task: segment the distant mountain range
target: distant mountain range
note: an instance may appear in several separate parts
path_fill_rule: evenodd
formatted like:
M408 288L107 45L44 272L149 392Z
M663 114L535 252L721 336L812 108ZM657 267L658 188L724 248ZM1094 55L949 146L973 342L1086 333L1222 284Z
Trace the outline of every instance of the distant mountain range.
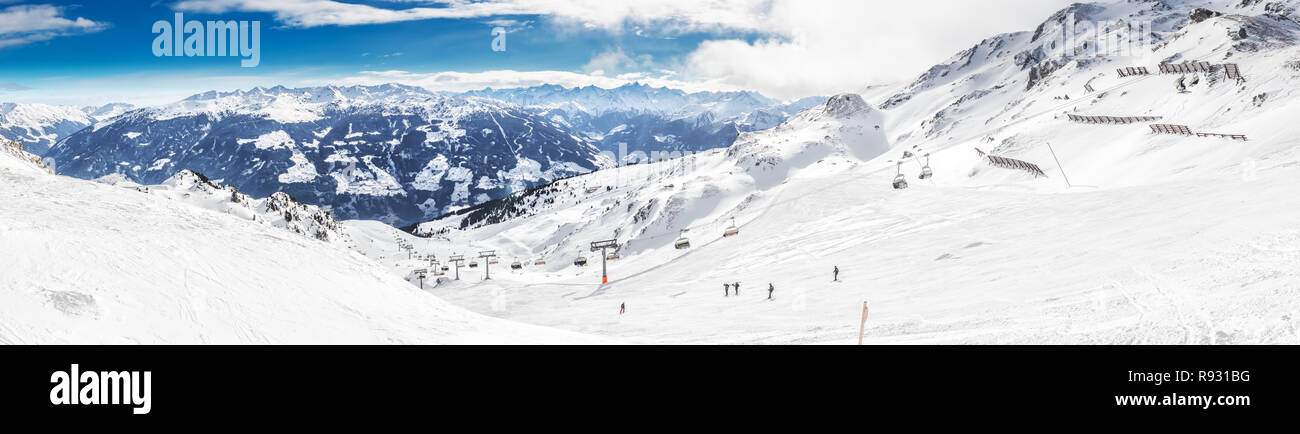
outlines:
M77 107L34 104L0 103L0 138L14 141L23 145L27 151L40 155L66 137L97 122L110 119L134 108L132 105L119 103L97 106Z
M432 217L569 175L590 171L611 163L595 147L550 121L503 102L474 97L441 95L421 88L397 85L374 86L255 89L225 93L207 92L172 104L136 110L73 134L45 155L56 159L59 173L90 179L116 173L140 184L159 184L181 170L193 170L257 198L283 191L308 204L324 206L340 218L380 220L396 224Z
M730 146L739 133L774 126L805 105L815 105L816 97L785 104L752 92L686 92L637 84L614 88L545 86L448 94L410 86L390 84L375 86L332 86L291 89L282 86L227 92L205 92L171 104L145 108L117 105L78 109L30 104L8 104L14 140L24 143L32 152L56 159L58 173L90 179L117 173L139 184L159 184L184 169L198 172L259 198L283 191L308 204L319 205L343 219L372 219L400 225L422 221L564 177L615 165L615 161L600 151L695 151Z
M526 88L472 91L464 94L506 101L523 107L566 127L594 143L602 150L619 151L622 144L628 152L675 151L698 151L730 146L739 133L774 127L793 114L826 102L826 97L810 97L787 103L779 102L752 91L688 93L680 90L634 83L611 89L592 86L568 88L555 85L545 85Z

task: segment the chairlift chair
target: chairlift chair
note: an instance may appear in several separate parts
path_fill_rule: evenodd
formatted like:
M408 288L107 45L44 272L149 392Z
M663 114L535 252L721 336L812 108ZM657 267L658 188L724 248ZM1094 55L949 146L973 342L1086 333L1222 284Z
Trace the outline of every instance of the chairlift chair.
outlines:
M534 262L535 267L536 266L546 265L544 264L546 264L545 260L539 259Z
M583 267L587 265L587 259L584 257L580 256L576 258L575 258L573 262L574 265L578 267Z
M471 261L469 264L469 268L477 268L478 266L478 262L476 261Z
M523 266L521 262L519 262L516 258L516 260L512 262L511 267L514 270L519 270L523 268Z
M933 176L931 166L930 168L929 154L926 154L926 163L923 167L920 175L919 176L920 179L928 179Z
M674 246L675 248L681 250L690 248L690 243L688 239L683 235L688 229L681 229L679 235L680 233L680 238L675 241Z
M893 181L893 188L899 190L908 188L908 184L904 176L901 172L901 168L902 162L899 162L897 167L898 171L896 176Z
M738 227L736 226L734 217L731 218L732 224L724 230L724 238L738 235L739 231Z

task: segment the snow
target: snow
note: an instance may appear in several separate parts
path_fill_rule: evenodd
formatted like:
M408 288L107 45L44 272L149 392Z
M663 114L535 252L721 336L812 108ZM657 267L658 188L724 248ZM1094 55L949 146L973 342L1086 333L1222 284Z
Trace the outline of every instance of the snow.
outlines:
M84 112L77 108L68 106L59 106L33 103L29 104L5 103L0 103L0 124L21 126L37 130L42 129L52 123L67 120L86 125L92 124L92 119Z
M450 168L448 164L446 156L442 154L438 154L434 159L429 161L421 171L415 177L412 187L416 189L430 191L436 191L440 189L440 182Z
M40 157L25 151L22 147L22 145L15 142L0 139L0 170L8 171L15 171L21 173L40 173L52 171L42 161Z
M252 143L258 149L275 149L280 148L289 149L293 147L294 143L293 139L283 130L278 130L261 135L255 139L239 139L238 143L242 145Z
M284 183L305 183L314 182L318 175L315 165L311 162L300 152L294 152L291 157L291 161L295 164L288 168L285 173L278 175L278 181Z
M629 229L620 219L626 209L616 204L612 213L589 209L648 190L634 182L574 204L519 221L449 234L450 242L432 241L426 251L444 255L491 249L529 264L522 273L500 268L488 282L471 272L466 282L434 288L433 293L475 311L504 318L643 343L854 343L862 301L872 306L867 343L1297 343L1295 311L1300 307L1300 270L1289 265L1300 259L1300 199L1292 185L1300 174L1300 152L1259 171L1255 181L1177 182L1102 190L1064 189L1048 192L937 185L919 182L901 194L890 189L887 176L860 176L863 163L849 159L829 158L748 201L738 195L657 193L661 203L683 199L671 221L635 238L610 267L613 284L600 286L599 265L577 270L568 264L584 244ZM657 180L680 185L723 176L734 168L715 156L689 177ZM677 252L670 244L680 226L691 226L692 249ZM721 282L742 281L742 296L724 298L718 291ZM733 214L742 228L738 237L720 238ZM937 179L960 179L962 167L937 169ZM830 283L831 266L840 266L842 283ZM776 286L776 301L765 301L768 282ZM620 318L611 314L625 301L630 313ZM614 184L612 173L600 180L588 179L587 184ZM532 267L535 258L547 259L547 266Z
M9 205L0 209L0 261L7 265L0 284L0 344L239 344L378 343L601 343L605 340L494 319L468 312L416 288L385 271L383 265L348 249L295 235L283 230L150 193L22 169L18 160L0 154L0 200Z
M355 159L343 170L331 172L329 176L333 177L337 184L336 192L360 195L383 196L400 196L406 194L401 185L394 176L374 164L372 156L366 156L362 160L360 165L356 164ZM333 158L341 154L337 153L326 159ZM340 158L351 158L343 154Z
M434 238L412 240L423 251L440 255L495 249L505 264L517 258L526 265L522 272L499 267L487 282L476 269L432 292L482 314L640 343L855 344L863 301L871 307L866 344L1300 344L1300 267L1300 199L1295 186L1300 177L1300 125L1289 121L1300 108L1300 73L1287 64L1300 57L1300 26L1288 21L1228 15L1185 26L1186 9L1162 10L1154 3L1121 3L1087 10L1098 20L1126 17L1163 17L1155 31L1162 39L1150 57L1068 60L1032 87L1014 55L1046 43L1025 33L995 37L914 82L888 91L873 89L877 104L844 94L766 131L743 134L730 149L674 160L601 171L556 182L557 192L522 196L515 203L526 214L487 226L456 215L419 226ZM1156 65L1160 58L1238 63L1249 80L1241 84L1212 73L1186 95L1173 91L1170 76L1117 78L1115 67ZM1154 116L1201 131L1247 134L1249 142L1152 134L1146 124L1090 125L1068 122L1065 115ZM987 165L974 149L1037 163L1048 175L1045 179ZM609 263L611 284L601 285L599 258L586 247L593 241L614 238L625 244L618 260ZM889 185L904 149L918 156L901 160L911 188L896 191ZM1226 35L1244 23L1255 29L1244 45ZM671 246L681 228L689 228L690 250ZM722 282L742 282L742 295L723 297ZM931 180L916 179L926 153L935 175ZM741 229L738 237L722 238L733 217ZM579 254L593 263L589 268L571 266ZM831 267L839 266L841 282L831 282ZM1091 80L1098 93L1086 94L1081 87ZM1219 11L1245 13L1218 1ZM627 315L615 315L619 303L628 303ZM391 272L401 275L408 264L393 264ZM775 286L775 300L767 301L767 284Z
M167 158L162 158L164 159L159 159L153 162L153 164L146 171L153 171L160 170L164 168L171 163L171 160Z

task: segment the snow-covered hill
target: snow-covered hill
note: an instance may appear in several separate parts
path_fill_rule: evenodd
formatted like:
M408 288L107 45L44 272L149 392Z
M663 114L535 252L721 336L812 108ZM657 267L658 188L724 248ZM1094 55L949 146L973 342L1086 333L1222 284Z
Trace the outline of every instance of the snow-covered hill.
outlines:
M556 124L505 103L473 97L446 96L415 87L384 85L290 89L282 87L225 93L207 92L172 104L137 110L73 135L46 154L58 161L58 173L90 179L116 173L140 184L156 184L185 169L198 172L260 198L283 191L308 204L318 205L341 217L375 219L397 224L423 220L565 176L590 171L608 163L593 146Z
M1136 1L1075 5L1047 19L1036 31L996 36L870 104L852 95L837 96L769 131L742 134L730 148L686 158L584 174L412 228L429 239L403 239L434 255L494 250L507 262L519 258L523 270L496 269L488 282L472 269L459 284L439 285L433 292L462 306L490 315L645 343L855 343L864 300L871 307L866 333L868 343L1300 343L1300 270L1291 265L1300 259L1300 126L1287 121L1300 111L1300 52L1291 2ZM1090 55L1051 43L1065 22L1151 21L1150 55ZM1199 132L1243 134L1250 139L1155 134L1147 122L1098 124L1073 122L1069 116L1156 116ZM1118 77L1115 69L1194 60L1212 63L1212 71L1184 75L1196 83L1181 94L1172 84L1184 74ZM609 265L611 284L601 285L599 257L588 250L589 242L613 238L625 246ZM976 150L1038 164L1045 176L994 166ZM741 282L742 294L723 297L723 282ZM387 264L399 276L418 264L398 260ZM892 188L898 162L911 188ZM1246 80L1228 79L1225 63L1237 64ZM935 176L921 181L916 175L927 160ZM679 234L689 238L690 249L673 248ZM612 309L625 301L629 313L620 317ZM573 267L575 257L585 257L593 266ZM739 235L722 237L734 219ZM375 251L393 250L372 238ZM841 270L840 282L831 282L835 265Z
M374 261L358 253L243 218L155 194L52 175L4 151L0 154L0 234L0 263L5 264L0 276L0 344L146 344L539 343L595 343L604 341L580 335L492 319L455 307L392 276Z
M40 157L34 154L27 152L22 144L15 141L0 139L0 153L6 160L6 168L17 170L40 171L53 172L50 168L45 165Z
M810 97L787 103L774 100L752 91L688 93L680 90L634 83L610 89L593 86L568 88L556 85L509 89L486 89L465 94L510 102L563 125L594 142L603 150L618 152L620 147L628 152L693 152L726 147L733 143L739 133L770 128L780 123L793 114L821 103L825 97Z
M132 109L132 105L119 103L100 106L74 107L37 104L0 103L0 138L15 141L22 144L31 152L37 155L42 155L59 141L97 122L108 120Z
M107 175L95 181L153 195L157 195L262 224L278 227L300 235L345 247L348 243L346 235L341 232L339 224L330 213L316 206L301 203L284 192L277 192L266 198L254 198L230 186L217 183L198 173L184 169L158 185L143 186L130 181L120 174Z

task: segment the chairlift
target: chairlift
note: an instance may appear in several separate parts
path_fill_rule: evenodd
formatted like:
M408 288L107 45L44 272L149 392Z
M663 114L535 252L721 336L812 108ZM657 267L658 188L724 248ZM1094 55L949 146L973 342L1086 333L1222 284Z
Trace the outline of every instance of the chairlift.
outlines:
M926 163L923 167L920 175L919 176L920 179L928 179L933 176L931 167L930 166L930 161L929 154L926 154Z
M574 265L578 267L583 267L587 265L587 259L584 257L580 256L576 258L575 258L573 262Z
M514 270L519 270L523 268L523 266L521 262L520 263L517 259L512 262L511 267Z
M901 167L902 163L901 161L897 163L897 169L898 171L893 181L893 189L899 190L908 188L908 184L904 176L901 172Z
M674 248L681 250L690 248L690 243L688 239L683 235L688 229L681 229L679 233L680 237L674 244Z
M724 230L724 238L738 235L739 231L738 227L736 226L734 217L731 218L732 224Z

